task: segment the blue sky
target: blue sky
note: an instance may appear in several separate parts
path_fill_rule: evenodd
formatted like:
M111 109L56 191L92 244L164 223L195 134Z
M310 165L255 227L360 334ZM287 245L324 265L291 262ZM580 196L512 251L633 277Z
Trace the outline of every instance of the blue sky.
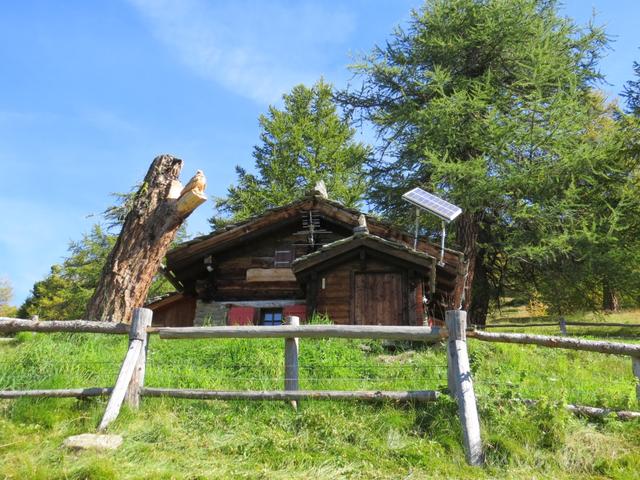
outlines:
M251 149L258 139L258 116L296 83L312 83L321 76L341 88L352 78L347 68L355 54L369 51L374 44L385 42L394 27L406 23L410 9L421 5L418 0L285 1L117 0L101 2L70 0L63 2L25 1L4 3L0 17L0 169L0 277L8 278L15 286L14 304L21 304L35 281L44 277L53 263L62 261L70 240L78 240L96 220L95 216L112 203L109 193L126 191L142 178L155 154L171 153L185 160L183 176L186 181L198 168L204 170L209 180L208 195L220 197L234 180L234 165L252 166ZM600 67L610 84L602 87L613 98L632 75L632 60L640 60L639 2L635 0L573 0L564 3L563 12L582 23L587 22L595 8L597 23L604 24L615 43ZM207 232L213 205L206 203L189 220L189 233Z

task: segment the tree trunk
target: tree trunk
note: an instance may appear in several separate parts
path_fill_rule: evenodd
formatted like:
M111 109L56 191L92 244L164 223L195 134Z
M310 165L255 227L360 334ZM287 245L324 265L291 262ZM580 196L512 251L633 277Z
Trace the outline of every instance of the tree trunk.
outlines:
M86 318L92 320L130 322L134 308L143 306L153 279L169 247L182 223L195 208L206 200L201 188L196 188L182 192L182 186L178 180L183 161L168 155L161 155L154 159L139 190L135 196L131 210L126 217L120 234L107 259L97 286L86 310Z
M608 280L604 278L603 283L603 310L606 312L619 312L619 299L618 294L614 288L612 288Z
M456 239L465 256L466 268L466 276L462 288L457 291L454 300L454 304L450 307L455 309L460 306L465 310L469 310L472 300L472 286L474 281L478 250L477 244L480 227L480 222L482 217L480 213L473 213L463 212L456 221Z
M476 257L475 269L471 291L471 299L468 311L470 325L478 325L483 326L485 325L492 293L489 281L487 267L485 263L486 259L482 249Z

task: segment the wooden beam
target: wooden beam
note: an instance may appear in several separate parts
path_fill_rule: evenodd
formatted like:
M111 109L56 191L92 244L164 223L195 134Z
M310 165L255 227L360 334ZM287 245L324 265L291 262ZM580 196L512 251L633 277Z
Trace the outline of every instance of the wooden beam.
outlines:
M577 322L567 321L565 325L574 326L586 326L593 327L591 326L610 327L640 327L640 324L615 323L601 322Z
M314 399L319 400L351 400L374 401L431 402L436 401L439 395L438 391L333 391L311 390L285 391L217 391L193 389L152 388L146 387L142 389L142 396L157 397L171 397L189 399L216 400L262 400L285 401Z
M557 322L522 323L489 324L482 327L485 329L496 328L518 328L535 327L560 326L564 323L565 326L576 326L599 327L640 327L640 324L611 323L599 322L580 322L562 321Z
M635 375L636 383L636 394L638 402L640 403L640 356L636 356L632 357L632 370L634 377Z
M136 308L133 313L131 326L129 348L121 367L119 374L98 429L101 432L105 431L110 423L114 421L118 416L138 364L143 349L144 339L147 334L147 328L146 321L152 314L148 309Z
M130 337L133 340L138 340L142 342L141 350L134 368L134 370L126 392L125 400L130 408L136 409L139 408L140 396L140 390L144 385L146 366L146 359L148 347L148 337L147 328L151 327L152 322L153 312L149 309L141 308L135 310Z
M447 352L448 362L448 379L458 405L458 412L462 428L463 440L467 463L473 466L478 466L484 464L484 458L481 439L479 419L467 349L465 332L466 328L466 312L461 310L451 310L446 312L446 324L449 335Z
M167 269L165 265L160 265L159 270L162 274L171 284L178 292L182 292L184 291L184 287L180 282L173 274L172 272Z
M380 326L358 325L304 325L300 326L233 326L211 327L172 327L158 328L157 331L162 339L205 338L336 338L380 339L426 341L438 341L444 338L445 332L438 327L416 326Z
M558 327L558 322L546 322L542 323L534 323L520 324L516 323L500 324L491 324L485 325L481 328L487 329L500 328L514 328L537 327Z
M285 338L285 368L284 391L297 391L299 388L299 376L298 355L299 345L298 338ZM295 326L299 326L299 317L295 316L288 316L286 319L286 325ZM291 403L293 408L297 410L297 401L294 399Z
M567 329L566 320L563 318L565 317L561 317L559 321L560 334L563 336L567 336Z
M260 268L249 268L246 272L246 282L280 282L284 281L289 282L296 282L296 278L293 272L290 268L270 268L266 269Z
M589 417L592 418L601 418L614 414L618 420L631 420L640 418L640 412L633 411L617 410L612 409L588 406L569 404L565 405L566 410L576 415ZM522 399L521 402L527 405L534 405L538 403L538 400L526 399Z
M299 305L305 305L305 299L295 300L288 300L266 300L244 301L224 301L216 302L222 305L229 306L245 306L257 308L277 308L286 306Z
M142 342L138 341L134 341L130 343L128 352L122 365L115 385L103 416L97 431L104 432L109 424L116 419L119 413L126 394L132 376L135 369L138 358L142 349Z
M110 395L113 389L109 387L91 387L89 388L67 389L51 389L29 390L0 390L0 399L10 399L24 397L37 397L60 398L74 397L77 398L84 398L98 396Z
M312 202L308 198L282 208L276 209L262 216L224 232L216 233L199 241L191 241L170 251L167 255L168 265L172 270L179 269L182 263L189 263L189 258L197 256L211 254L227 248L240 240L245 241L251 238L256 238L292 221L300 219L300 211L308 210Z
M8 333L24 331L43 332L66 332L89 333L122 334L128 334L130 329L129 324L109 322L103 322L83 320L52 320L44 321L20 319L4 317L0 317L0 333Z
M529 344L555 348L588 351L611 354L636 356L640 357L640 345L600 341L595 341L553 336L534 335L511 333L492 333L475 330L467 332L468 337L484 341L523 344Z

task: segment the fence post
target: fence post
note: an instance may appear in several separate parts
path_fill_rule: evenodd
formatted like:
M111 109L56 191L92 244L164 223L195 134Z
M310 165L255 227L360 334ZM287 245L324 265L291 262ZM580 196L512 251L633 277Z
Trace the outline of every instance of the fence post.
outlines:
M633 374L635 375L636 379L636 392L637 400L640 404L640 357L632 357L632 366Z
M106 407L105 412L98 428L100 432L105 431L109 424L117 418L133 377L141 355L143 351L143 342L146 335L146 322L151 320L152 313L149 309L139 308L134 310L129 336L129 348L121 367L119 374Z
M298 338L285 338L285 372L284 387L285 391L297 390L299 389L298 360ZM285 322L286 325L299 326L299 316L287 316ZM291 404L295 410L297 408L297 401L292 399Z
M149 336L146 329L151 326L153 313L151 309L141 308L134 310L130 333L130 340L138 339L142 341L142 348L135 366L133 374L129 383L125 398L125 401L129 407L135 409L139 408L140 398L140 392L144 384Z
M462 310L452 310L446 312L446 324L449 336L447 349L448 361L449 382L453 383L454 393L458 406L458 412L462 426L463 440L467 463L474 466L482 465L484 461L481 439L479 419L477 409L476 400L470 368L466 340L466 312Z
M455 325L450 326L446 319L449 312L445 312L445 321L447 328L448 332L447 351L447 381L449 396L455 400L456 398L456 385L453 361L451 359L453 354L452 349L454 348L454 344L450 340L455 337L451 332Z
M562 336L567 336L567 330L566 321L564 317L560 317L559 324L560 332Z

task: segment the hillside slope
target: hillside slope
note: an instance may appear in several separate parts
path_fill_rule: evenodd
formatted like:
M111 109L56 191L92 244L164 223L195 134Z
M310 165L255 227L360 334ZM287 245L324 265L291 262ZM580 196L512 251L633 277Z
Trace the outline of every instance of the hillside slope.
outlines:
M560 405L565 402L639 410L629 358L515 345L485 344L469 341L488 465L480 469L468 467L464 461L455 404L445 396L437 403L418 406L317 401L302 402L297 412L283 402L212 402L165 399L145 399L139 412L125 410L110 430L125 436L124 446L114 453L70 453L59 447L66 436L95 430L107 400L27 399L0 401L0 475L6 478L315 478L621 478L638 478L640 467L640 422L589 421L568 415ZM334 389L443 389L446 385L446 360L444 346L409 346L398 352L385 351L380 342L337 340L302 340L300 350L301 388ZM151 338L146 385L164 387L231 389L281 389L283 373L281 340L162 340ZM0 389L112 386L126 348L126 339L86 334L19 334L15 343L0 345ZM543 399L536 407L525 407L518 398Z

